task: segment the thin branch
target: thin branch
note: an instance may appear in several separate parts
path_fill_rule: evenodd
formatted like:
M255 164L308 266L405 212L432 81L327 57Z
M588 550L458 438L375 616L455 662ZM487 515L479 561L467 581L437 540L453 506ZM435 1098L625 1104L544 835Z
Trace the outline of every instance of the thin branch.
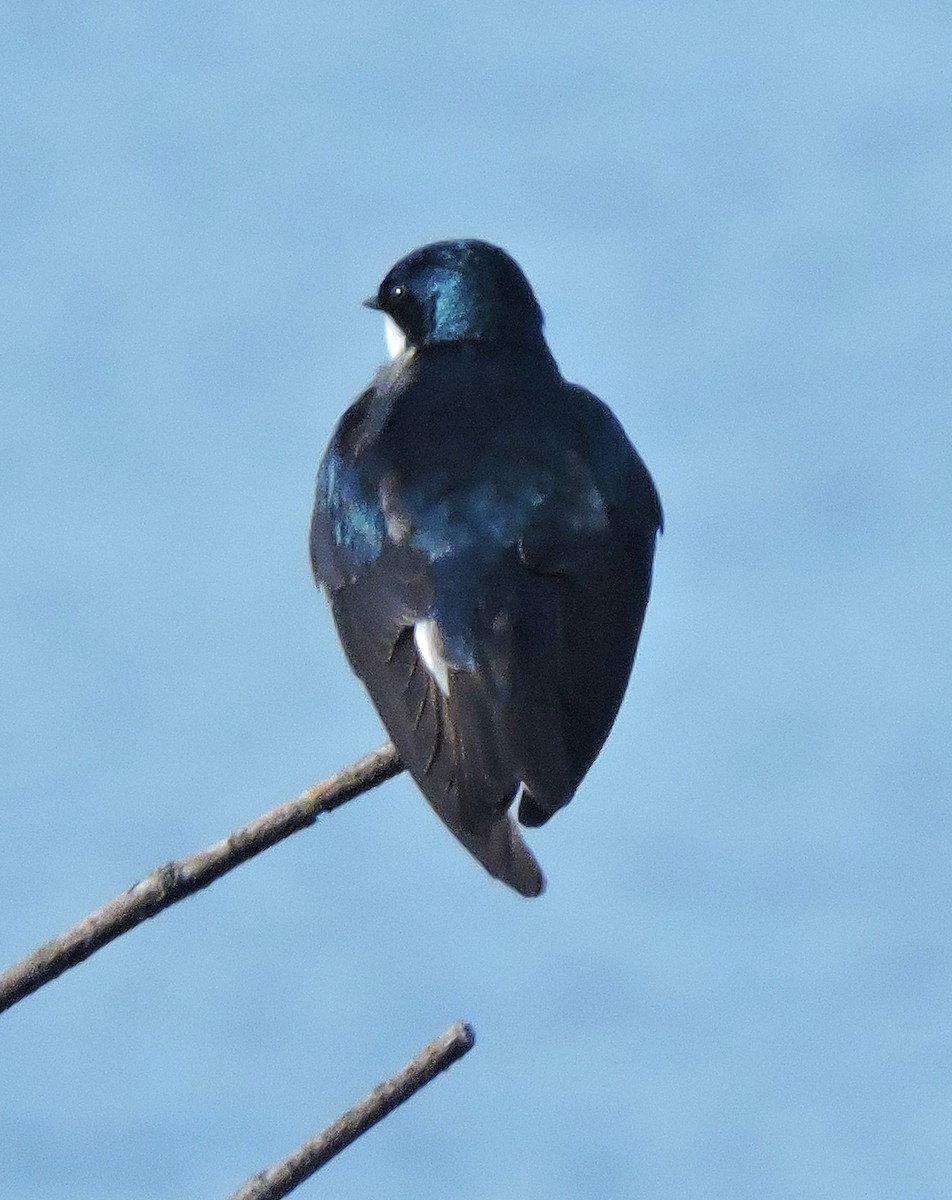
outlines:
M281 1162L255 1175L231 1196L229 1200L278 1200L288 1194L336 1155L470 1050L476 1038L470 1025L458 1021L422 1050L398 1073L383 1083L324 1130L307 1141Z
M204 888L229 871L296 832L313 824L318 818L402 772L403 768L395 749L389 745L370 754L288 802L268 812L207 849L155 869L148 876L111 901L0 974L0 1014L122 934L188 896Z

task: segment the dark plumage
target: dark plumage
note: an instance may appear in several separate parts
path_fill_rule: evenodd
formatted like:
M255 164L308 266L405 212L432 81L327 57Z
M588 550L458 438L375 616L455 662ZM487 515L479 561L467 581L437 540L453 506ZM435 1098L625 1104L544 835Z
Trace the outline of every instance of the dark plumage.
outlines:
M596 396L563 380L543 338L541 310L520 267L500 249L480 241L454 241L421 247L393 267L368 305L387 314L402 330L408 346L384 366L339 422L320 466L310 540L314 577L326 590L346 656L365 685L407 768L443 822L490 873L528 897L541 893L545 881L508 810L521 787L519 821L539 826L570 800L610 731L626 688L649 594L655 539L663 517L654 483L615 417Z

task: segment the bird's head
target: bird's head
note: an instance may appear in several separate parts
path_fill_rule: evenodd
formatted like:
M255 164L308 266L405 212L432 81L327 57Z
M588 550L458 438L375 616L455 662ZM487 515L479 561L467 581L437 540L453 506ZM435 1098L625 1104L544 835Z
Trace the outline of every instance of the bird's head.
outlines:
M437 242L417 249L397 263L387 274L376 295L365 301L366 306L382 312L387 319L387 345L394 357L405 348L463 341L520 345L542 343L543 315L527 279L515 261L500 248L479 240Z

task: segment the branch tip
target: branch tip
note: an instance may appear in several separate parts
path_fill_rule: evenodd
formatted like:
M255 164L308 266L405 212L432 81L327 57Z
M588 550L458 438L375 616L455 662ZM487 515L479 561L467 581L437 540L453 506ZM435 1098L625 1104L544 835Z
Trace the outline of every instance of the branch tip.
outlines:
M114 899L0 974L0 1013L92 955L95 951L186 897L206 887L232 869L316 821L319 814L331 812L348 801L398 775L404 769L394 746L388 745L368 755L297 797L250 822L214 845L185 858L162 865Z

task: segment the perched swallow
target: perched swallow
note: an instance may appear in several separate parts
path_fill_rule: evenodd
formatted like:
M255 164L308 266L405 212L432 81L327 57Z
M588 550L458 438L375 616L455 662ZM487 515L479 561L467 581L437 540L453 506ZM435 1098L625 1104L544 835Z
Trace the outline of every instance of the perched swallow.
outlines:
M349 664L363 681L406 767L443 823L489 873L528 897L543 891L544 877L509 811L518 792L521 825L540 826L571 799L608 735L625 692L648 600L655 543L663 518L653 479L612 413L597 397L563 378L543 336L543 314L525 275L508 253L483 241L461 240L426 245L395 264L367 305L385 314L391 358L340 420L320 465L309 539L315 580L325 588Z

